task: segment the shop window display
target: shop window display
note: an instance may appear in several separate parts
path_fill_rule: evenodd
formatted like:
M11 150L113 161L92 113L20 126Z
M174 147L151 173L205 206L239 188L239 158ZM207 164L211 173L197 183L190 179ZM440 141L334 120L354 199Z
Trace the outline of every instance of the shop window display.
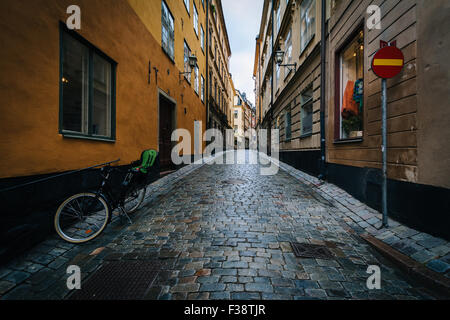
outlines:
M351 42L350 44L343 49L339 56L340 70L340 122L340 139L346 139L363 138L364 95L364 81L363 77L364 61L364 34L362 30Z

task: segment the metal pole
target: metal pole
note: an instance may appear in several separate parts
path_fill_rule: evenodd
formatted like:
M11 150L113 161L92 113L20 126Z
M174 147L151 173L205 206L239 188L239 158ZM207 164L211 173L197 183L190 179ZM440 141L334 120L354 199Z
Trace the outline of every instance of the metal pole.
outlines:
M383 222L382 227L387 228L389 227L388 220L387 197L387 80L382 78L382 163L383 161L382 168L382 206Z

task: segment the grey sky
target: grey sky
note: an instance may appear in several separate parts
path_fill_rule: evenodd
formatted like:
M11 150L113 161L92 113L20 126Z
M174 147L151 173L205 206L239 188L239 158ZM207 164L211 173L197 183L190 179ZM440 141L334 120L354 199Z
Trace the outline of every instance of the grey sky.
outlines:
M222 0L222 4L229 38L232 52L230 71L233 77L235 88L247 93L248 100L254 103L255 99L254 90L254 83L252 79L253 73L255 46L255 38L259 31L259 25L261 17L263 4L264 0Z

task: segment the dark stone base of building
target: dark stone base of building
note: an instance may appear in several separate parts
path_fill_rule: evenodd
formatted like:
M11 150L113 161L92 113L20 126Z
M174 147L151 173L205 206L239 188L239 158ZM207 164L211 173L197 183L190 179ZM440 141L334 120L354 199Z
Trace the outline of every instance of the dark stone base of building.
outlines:
M320 158L321 154L320 150L315 150L311 151L279 151L279 160L297 169L312 175L317 176L320 174Z
M0 192L0 199L2 206L0 217L0 265L42 241L54 232L54 216L59 205L71 195L81 192L97 190L101 182L101 177L99 169L92 169L74 173L70 173L45 181L23 186L13 190ZM43 175L4 179L0 179L0 190L54 176L57 174ZM124 172L114 173L112 177L112 186L120 186L130 165L120 167ZM148 184L158 179L160 170L158 157L148 177Z
M450 241L450 189L436 187L394 180L388 180L388 208L389 216L399 222L415 229ZM327 180L343 189L362 202L375 209L381 212L381 181L382 175L381 170L369 168L360 168L329 163L327 166L328 170Z

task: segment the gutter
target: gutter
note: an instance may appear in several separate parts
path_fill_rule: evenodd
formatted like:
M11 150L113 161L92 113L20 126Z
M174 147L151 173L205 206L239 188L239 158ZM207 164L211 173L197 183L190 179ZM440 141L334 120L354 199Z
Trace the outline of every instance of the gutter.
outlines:
M326 80L325 76L326 72L326 30L327 26L326 17L326 0L322 0L321 11L321 78L320 101L320 132L321 138L320 142L321 156L320 162L319 164L320 174L318 178L321 180L325 180L327 176L326 153L325 117L326 101Z
M205 47L206 53L206 78L205 91L204 96L205 94L206 112L206 129L210 129L209 116L209 80L210 82L209 75L209 43L210 39L209 34L209 16L210 4L210 0L206 0L206 49Z

